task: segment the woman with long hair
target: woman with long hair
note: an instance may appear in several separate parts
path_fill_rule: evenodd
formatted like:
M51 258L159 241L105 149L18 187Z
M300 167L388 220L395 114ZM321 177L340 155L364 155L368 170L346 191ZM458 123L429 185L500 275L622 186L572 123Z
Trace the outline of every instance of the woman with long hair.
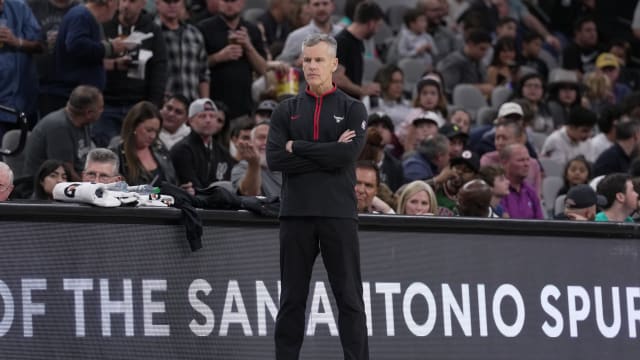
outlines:
M163 180L176 185L176 175L168 151L158 139L158 134L162 126L162 117L155 105L147 101L142 101L133 106L124 119L121 134L121 141L114 150L120 160L120 172L125 178L128 185L150 184L158 186Z
M43 162L35 176L34 181L34 191L32 199L39 200L52 200L53 198L52 192L55 185L66 181L69 174L67 167L62 161L50 159Z
M398 201L397 214L406 215L433 215L438 213L438 206L435 193L429 184L423 181L417 180L406 185L399 195Z
M518 67L516 60L516 46L515 39L508 37L504 37L499 39L498 39L494 47L493 57L487 69L487 81L494 86L510 86L514 81L515 83Z
M396 64L390 64L381 68L376 74L373 81L379 83L381 88L381 92L379 97L374 97L366 96L363 101L369 113L376 112L382 112L388 115L391 119L395 127L400 126L412 108L410 101L404 97L404 73Z

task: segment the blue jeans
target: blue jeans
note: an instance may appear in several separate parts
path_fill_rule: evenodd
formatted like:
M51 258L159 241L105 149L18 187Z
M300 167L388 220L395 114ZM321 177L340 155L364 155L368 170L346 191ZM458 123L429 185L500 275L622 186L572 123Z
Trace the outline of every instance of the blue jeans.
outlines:
M92 125L91 132L91 136L97 147L108 147L109 144L112 138L119 135L121 131L123 120L130 109L134 105L125 105L113 106L105 104L103 113L98 121Z

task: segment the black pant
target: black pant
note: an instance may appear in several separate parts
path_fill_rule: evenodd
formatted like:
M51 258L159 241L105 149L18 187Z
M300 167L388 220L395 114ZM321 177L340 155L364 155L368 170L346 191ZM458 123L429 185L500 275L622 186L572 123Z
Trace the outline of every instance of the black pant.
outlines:
M345 359L368 359L368 341L366 325L366 318L362 296L362 284L360 268L359 241L357 231L357 222L353 219L325 218L301 218L280 218L280 253L281 287L280 306L276 321L275 338L277 360L298 359L304 336L305 320L305 311L313 265L318 253L321 252L331 286L339 311L338 326Z

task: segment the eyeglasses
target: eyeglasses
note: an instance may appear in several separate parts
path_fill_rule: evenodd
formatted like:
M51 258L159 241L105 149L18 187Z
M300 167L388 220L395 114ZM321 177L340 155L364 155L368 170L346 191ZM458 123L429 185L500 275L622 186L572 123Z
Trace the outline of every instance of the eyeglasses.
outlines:
M92 171L90 172L84 172L84 175L88 180L93 181L97 180L100 181L104 181L112 179L116 175L109 175L102 173L97 173Z

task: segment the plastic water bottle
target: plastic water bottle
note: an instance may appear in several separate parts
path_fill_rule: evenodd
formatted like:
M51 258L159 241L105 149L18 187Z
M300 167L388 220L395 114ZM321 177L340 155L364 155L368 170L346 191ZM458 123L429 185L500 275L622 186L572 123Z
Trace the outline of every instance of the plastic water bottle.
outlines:
M115 191L119 191L124 192L128 191L128 184L124 181L120 181L108 184L107 183L106 189L108 190Z
M146 184L141 184L143 185L129 186L125 189L130 192L135 192L137 193L146 195L147 194L152 194L152 193L156 194L160 193L160 189L157 187L153 187L152 185Z

